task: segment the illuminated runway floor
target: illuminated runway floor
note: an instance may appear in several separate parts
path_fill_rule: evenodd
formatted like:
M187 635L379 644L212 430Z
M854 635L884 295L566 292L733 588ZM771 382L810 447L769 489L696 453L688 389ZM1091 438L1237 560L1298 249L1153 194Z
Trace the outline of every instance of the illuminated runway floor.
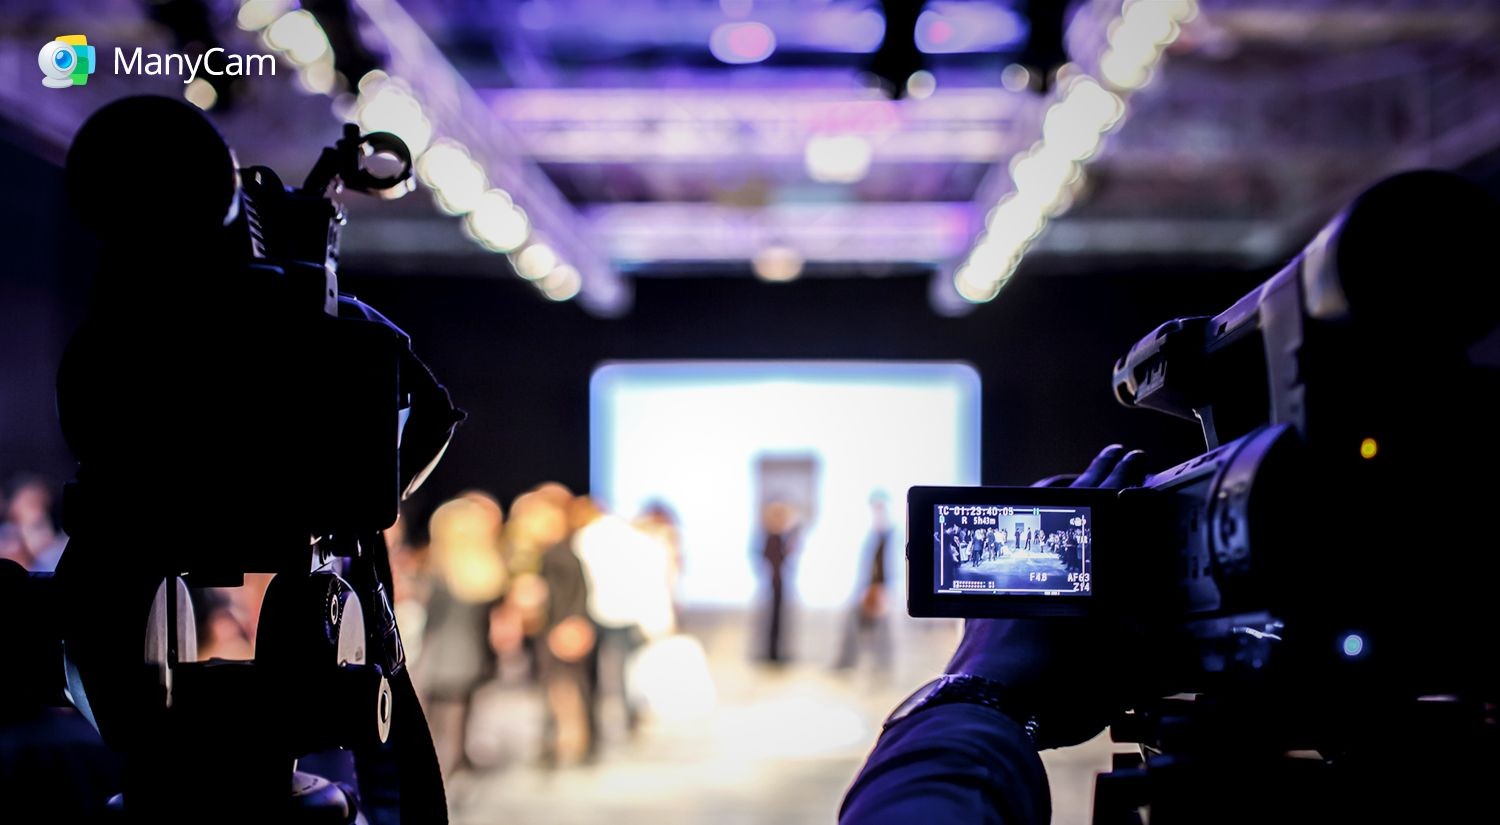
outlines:
M706 648L718 696L712 711L699 719L648 723L633 739L625 733L620 709L610 696L601 713L605 742L594 764L553 770L540 767L536 757L540 731L539 698L519 687L495 687L481 695L471 727L470 756L482 766L450 780L450 803L458 825L504 822L567 825L587 823L674 825L690 823L833 823L842 796L875 740L881 720L912 688L940 672L957 637L954 623L905 620L897 629L894 672L884 677L866 666L851 672L833 672L843 615L802 613L794 646L799 658L787 667L769 669L752 663L746 614L693 615L683 624ZM1107 766L1109 745L1098 739L1089 745L1047 755L1058 824L1086 823L1093 773Z

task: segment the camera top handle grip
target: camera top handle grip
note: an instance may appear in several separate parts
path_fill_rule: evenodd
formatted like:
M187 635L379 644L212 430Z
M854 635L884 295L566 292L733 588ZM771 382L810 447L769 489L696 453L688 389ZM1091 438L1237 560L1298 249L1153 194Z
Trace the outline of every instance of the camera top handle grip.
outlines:
M377 132L361 135L357 125L346 122L342 138L332 147L326 147L303 184L303 191L311 193L324 193L336 177L343 188L368 194L384 199L395 199L414 189L412 178L412 156L408 147L400 137L388 132ZM366 161L377 156L391 157L400 164L398 171L388 175L375 174L366 167Z

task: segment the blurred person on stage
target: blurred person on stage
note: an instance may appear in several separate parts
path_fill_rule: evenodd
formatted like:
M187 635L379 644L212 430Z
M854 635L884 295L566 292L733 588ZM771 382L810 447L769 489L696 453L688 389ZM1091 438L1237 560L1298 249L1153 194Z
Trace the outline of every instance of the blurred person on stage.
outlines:
M626 686L626 665L631 655L650 639L664 638L675 631L675 618L669 584L669 561L666 548L620 517L605 512L594 499L580 495L570 507L570 520L574 526L573 548L583 564L589 587L589 613L598 628L598 678L592 692L597 704L605 687L619 696L624 707L627 731L635 732L640 715Z
M850 610L836 667L842 671L856 667L862 646L869 649L878 668L883 671L889 668L891 657L891 644L888 614L887 579L887 556L892 533L888 515L888 501L884 493L876 492L870 497L871 525L862 559L861 571L853 605Z
M682 573L683 565L681 534L678 517L666 502L658 500L648 502L633 522L636 528L661 545L666 554L668 566L668 589L674 600L674 611L677 586Z
M589 616L589 585L583 565L572 546L568 515L573 495L561 484L547 483L519 497L513 505L511 540L518 569L527 571L518 575L514 586L522 625L533 648L546 711L542 748L543 763L550 766L571 765L591 759L596 751L596 724L594 694L598 632Z
M470 491L438 507L430 519L428 555L431 573L421 656L414 668L418 689L425 700L439 761L446 776L467 766L466 733L475 691L496 674L496 657L490 643L490 615L504 594L508 579L501 547L503 520L500 504L487 494Z
M761 516L761 526L764 537L760 556L766 566L768 590L766 640L763 660L770 664L784 664L788 658L784 635L788 612L785 600L790 561L795 551L797 522L795 508L789 503L774 501L764 505Z

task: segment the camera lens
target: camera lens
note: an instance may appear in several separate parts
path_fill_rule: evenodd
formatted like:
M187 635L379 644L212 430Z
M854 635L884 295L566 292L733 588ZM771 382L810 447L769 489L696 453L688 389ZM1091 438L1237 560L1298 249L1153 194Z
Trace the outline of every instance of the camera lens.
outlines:
M38 65L45 76L53 81L62 81L67 79L76 66L77 60L76 54L71 45L60 41L52 41L42 47L38 57ZM47 85L64 85L64 84L49 84Z

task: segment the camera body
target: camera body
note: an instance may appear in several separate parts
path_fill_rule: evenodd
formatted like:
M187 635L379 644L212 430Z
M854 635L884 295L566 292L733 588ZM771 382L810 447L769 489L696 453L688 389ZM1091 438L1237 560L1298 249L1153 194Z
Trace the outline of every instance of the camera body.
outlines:
M1500 407L1495 372L1475 363L1470 350L1495 328L1500 275L1486 240L1500 224L1500 207L1483 192L1453 175L1419 171L1390 178L1359 196L1286 267L1217 316L1173 319L1139 341L1113 368L1114 391L1122 403L1198 422L1208 451L1149 478L1143 488L1117 493L1078 489L984 488L910 491L910 613L928 617L1092 617L1132 633L1139 697L1191 692L1243 695L1275 708L1289 728L1295 712L1358 695L1412 701L1432 696L1494 697L1495 681L1475 649L1498 622L1467 587L1496 580L1496 554L1482 551L1474 520L1492 505L1494 483L1474 483L1474 469L1494 467L1500 450L1488 433ZM944 592L933 568L955 561L950 547L933 543L940 505L1091 510L1090 596L1016 591ZM1077 569L1076 553L1041 560L990 562L996 581L1030 563Z

